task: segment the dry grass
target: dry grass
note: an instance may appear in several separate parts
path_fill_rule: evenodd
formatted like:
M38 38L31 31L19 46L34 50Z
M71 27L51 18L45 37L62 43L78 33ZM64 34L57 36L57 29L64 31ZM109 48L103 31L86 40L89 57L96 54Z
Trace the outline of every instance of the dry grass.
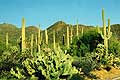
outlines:
M109 71L104 70L106 69L101 69L100 71L96 70L91 72L93 74L97 76L95 77L97 77L101 80L112 80L114 78L119 76L120 78L120 69L112 67L111 66L111 70Z

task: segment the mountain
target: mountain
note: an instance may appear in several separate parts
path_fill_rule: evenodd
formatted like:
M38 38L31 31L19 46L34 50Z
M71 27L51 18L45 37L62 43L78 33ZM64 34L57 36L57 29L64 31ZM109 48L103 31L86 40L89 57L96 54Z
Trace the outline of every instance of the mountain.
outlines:
M120 41L120 24L115 24L111 25L111 31L113 32L113 36L114 34Z
M55 23L46 29L48 30L49 43L52 43L53 41L53 31L55 31L56 35L55 33L56 37L56 41L58 44L58 41L61 45L62 41L63 35L67 35L66 34L67 26L71 27L69 29L69 33L72 26L73 34L74 35L76 35L76 26L78 25L74 25L68 24L62 21L59 21ZM0 42L5 43L5 36L7 32L9 36L9 43L13 44L11 45L16 45L17 43L17 39L19 39L21 35L21 28L19 28L12 24L5 23L1 24L0 25ZM26 39L28 39L30 41L31 34L34 34L34 37L37 36L38 30L39 29L35 26L30 26L26 27ZM113 32L113 36L114 34L120 41L120 24L115 24L111 25L111 31ZM79 34L81 34L82 27L85 33L86 32L89 30L94 29L96 28L92 26L90 26L80 24L78 24ZM43 29L42 31L42 36L45 41L45 33ZM65 42L66 40L66 36L65 37Z

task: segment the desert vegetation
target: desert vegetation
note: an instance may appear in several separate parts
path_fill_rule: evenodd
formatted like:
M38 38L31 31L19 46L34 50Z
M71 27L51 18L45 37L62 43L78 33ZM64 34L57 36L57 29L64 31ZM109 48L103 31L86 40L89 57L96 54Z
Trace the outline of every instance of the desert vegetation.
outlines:
M5 24L0 24L0 80L88 80L99 79L103 80L107 79L110 80L116 77L120 77L120 37L120 24L116 24L112 25L110 23L110 19L106 20L105 17L104 9L102 9L102 18L103 26L89 26L78 24L77 20L76 25L66 24L65 22L61 21L58 22L52 25L45 30L41 30L40 25L36 26L38 27L32 26L26 27L26 21L24 17L22 19L22 27L18 28L11 24L3 23ZM108 25L106 27L106 21L108 21Z

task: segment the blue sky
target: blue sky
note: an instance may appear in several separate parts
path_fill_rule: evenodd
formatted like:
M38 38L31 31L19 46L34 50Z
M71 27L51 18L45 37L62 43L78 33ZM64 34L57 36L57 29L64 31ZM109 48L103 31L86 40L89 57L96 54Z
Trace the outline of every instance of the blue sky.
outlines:
M42 29L44 29L48 27L54 23L60 20L62 20L66 22L67 23L74 24L76 23L76 19L78 19L79 24L91 25L95 26L97 25L101 26L102 25L101 12L102 8L104 8L106 17L106 22L108 17L109 18L111 19L111 24L113 24L120 23L120 0L0 0L0 23L6 22L4 23L10 23L16 25L17 27L21 27L21 18L24 16L26 20L26 26L31 25L36 25L36 26L40 24Z

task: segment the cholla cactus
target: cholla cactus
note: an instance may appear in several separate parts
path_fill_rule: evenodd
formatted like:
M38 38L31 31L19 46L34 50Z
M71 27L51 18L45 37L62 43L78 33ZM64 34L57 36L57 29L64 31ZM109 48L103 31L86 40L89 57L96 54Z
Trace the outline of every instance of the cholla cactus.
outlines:
M25 20L23 16L22 21L22 35L21 33L22 37L22 53L23 51L26 47L25 42Z
M53 43L54 51L56 49L55 38L55 31L54 29L53 36Z
M106 56L108 56L108 41L112 35L112 32L110 32L110 19L108 19L108 32L106 29L106 25L104 15L104 9L102 9L102 16L103 26L104 36L101 32L101 35L104 40L104 45L106 49Z
M67 46L69 49L69 26L67 26Z
M41 42L40 37L41 39L40 34L40 26L39 24L38 33L38 52L40 52L40 46Z
M31 56L33 53L33 43L34 35L32 33L31 38Z
M8 33L6 33L6 48L8 48Z
M47 30L45 30L45 37L46 43L48 46L48 37Z

